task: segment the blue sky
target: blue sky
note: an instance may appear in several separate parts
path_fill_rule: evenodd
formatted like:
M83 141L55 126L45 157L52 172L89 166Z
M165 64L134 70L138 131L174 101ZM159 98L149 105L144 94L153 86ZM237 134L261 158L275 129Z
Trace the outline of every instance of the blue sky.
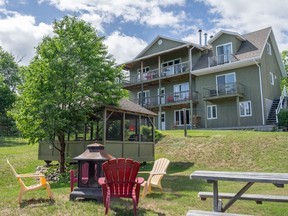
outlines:
M74 15L90 23L96 28L99 35L105 37L105 42L109 51L119 64L132 59L148 45L153 39L159 35L171 38L188 41L195 43L199 43L198 29L202 29L204 34L215 35L218 31L223 30L233 31L242 34L271 26L275 35L280 51L288 49L288 28L287 24L288 18L288 0L183 0L119 0L115 1L101 0L0 0L0 46L5 50L12 53L18 60L22 59L20 64L27 65L35 53L35 48L45 35L52 35L52 21L61 19L64 15Z

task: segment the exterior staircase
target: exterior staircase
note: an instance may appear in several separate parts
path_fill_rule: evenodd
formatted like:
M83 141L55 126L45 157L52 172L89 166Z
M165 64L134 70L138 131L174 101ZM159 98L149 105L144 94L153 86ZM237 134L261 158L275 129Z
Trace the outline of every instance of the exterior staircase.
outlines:
M266 121L266 125L276 125L277 123L276 114L276 110L279 104L280 99L274 99L271 107L269 113L268 117Z

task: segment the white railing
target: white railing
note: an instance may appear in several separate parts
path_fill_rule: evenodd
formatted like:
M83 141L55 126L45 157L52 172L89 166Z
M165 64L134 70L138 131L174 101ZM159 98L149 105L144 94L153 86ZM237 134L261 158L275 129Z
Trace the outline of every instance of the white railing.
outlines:
M276 115L276 123L278 123L278 116L279 112L283 109L283 102L285 98L287 95L287 90L285 85L282 91L278 105L276 111L275 109Z

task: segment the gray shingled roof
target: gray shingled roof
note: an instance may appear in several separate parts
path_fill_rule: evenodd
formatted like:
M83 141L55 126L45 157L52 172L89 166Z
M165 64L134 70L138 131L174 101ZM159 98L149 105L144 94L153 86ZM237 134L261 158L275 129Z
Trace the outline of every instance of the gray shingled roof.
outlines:
M239 49L235 54L238 59L240 60L252 58L256 57L260 57L264 48L266 44L267 39L271 31L271 27L269 27L264 29L253 32L243 35L244 38L246 38L246 41L242 43Z
M247 40L243 42L242 43L238 50L235 54L235 56L239 61L247 59L255 58L260 57L265 46L268 37L271 31L271 27L267 27L269 28L262 29L257 31L242 35L242 36ZM193 70L197 70L201 69L209 67L208 66L208 57L212 57L212 51L211 47L210 47L207 53L201 56L197 63L194 65Z
M107 108L116 109L123 111L134 112L132 113L143 114L153 116L157 116L157 114L135 103L126 99L121 99L119 102L119 106L107 106Z

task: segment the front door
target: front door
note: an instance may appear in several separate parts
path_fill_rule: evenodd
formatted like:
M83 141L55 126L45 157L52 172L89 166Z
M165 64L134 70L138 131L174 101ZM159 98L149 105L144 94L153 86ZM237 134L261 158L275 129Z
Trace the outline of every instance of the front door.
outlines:
M165 88L163 87L162 87L160 92L158 87L158 104L165 104Z
M165 112L162 112L161 115L161 130L166 130L165 117Z

